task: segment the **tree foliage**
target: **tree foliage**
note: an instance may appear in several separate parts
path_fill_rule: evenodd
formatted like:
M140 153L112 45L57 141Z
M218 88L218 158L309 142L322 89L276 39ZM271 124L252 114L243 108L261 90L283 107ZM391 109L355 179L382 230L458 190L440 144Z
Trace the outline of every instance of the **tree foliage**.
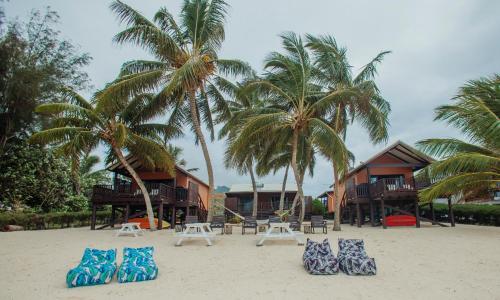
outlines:
M461 87L458 95L453 99L454 103L437 107L435 120L444 121L460 130L466 137L468 141L451 138L439 139L426 139L418 143L419 148L430 155L441 158L427 167L421 175L427 177L433 184L428 188L421 191L420 196L423 201L431 201L436 198L445 196L458 195L469 197L490 190L497 190L500 184L500 75L494 75L489 78L474 80Z
M8 25L5 31L2 25L0 40L0 154L4 149L5 145L14 137L25 136L43 126L43 119L34 114L34 109L37 105L54 101L60 99L61 87L69 87L79 90L83 89L89 85L89 78L82 68L90 62L90 56L85 53L81 53L77 47L69 41L62 39L59 32L54 28L60 18L55 11L48 10L44 13L34 10L27 22L20 22L16 21Z

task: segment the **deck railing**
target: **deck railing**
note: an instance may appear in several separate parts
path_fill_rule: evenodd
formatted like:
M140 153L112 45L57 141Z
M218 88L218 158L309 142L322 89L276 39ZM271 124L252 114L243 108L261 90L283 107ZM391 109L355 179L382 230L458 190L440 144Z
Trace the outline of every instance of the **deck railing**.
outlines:
M350 201L354 200L365 199L371 197L372 199L377 198L388 193L407 193L416 192L421 189L425 188L431 185L430 181L422 180L411 177L406 179L400 178L384 178L370 184L364 183L357 185L353 185L348 187L346 191L347 200Z
M142 190L138 187L127 184L118 184L114 186L110 185L94 185L93 190L92 201L97 202L113 202L132 200L142 201L143 197ZM145 183L146 190L148 191L151 201L156 202L160 201L166 203L174 203L176 200L176 189L168 185L161 183Z

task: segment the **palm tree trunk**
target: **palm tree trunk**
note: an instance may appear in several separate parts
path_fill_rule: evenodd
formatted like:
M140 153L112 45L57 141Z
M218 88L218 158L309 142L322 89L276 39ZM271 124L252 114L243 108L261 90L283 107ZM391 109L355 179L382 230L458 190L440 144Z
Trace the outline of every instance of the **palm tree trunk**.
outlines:
M144 184L138 175L135 171L126 160L120 148L116 147L112 147L119 160L135 181L141 190L145 200L146 208L150 229L152 231L157 230L154 222L154 214L152 208L151 201L147 190Z
M213 169L207 145L203 134L201 128L197 112L197 109L195 99L195 93L191 92L189 96L190 110L193 123L197 137L202 148L203 153L206 164L208 176L209 186L209 190L208 197L211 198L214 188L214 180ZM213 212L213 207L211 204L211 199L207 199L208 201L208 211L207 222L210 222L212 220Z
M253 217L257 217L258 207L258 195L256 182L255 177L252 166L251 162L250 161L247 163L247 167L248 171L250 174L252 184L253 192L253 208L252 215Z
M293 134L292 143L292 154L291 165L297 185L298 193L299 200L300 200L302 205L301 210L300 221L302 224L304 216L303 210L305 212L304 197L301 180L300 176L300 173L298 169L297 161L298 135L298 131L294 130ZM294 211L295 205L293 208L293 213Z
M288 174L289 169L289 165L287 165L285 169L285 173L283 181L281 193L280 195L279 210L281 213L284 209L284 202L286 190L286 185Z
M81 194L81 188L79 172L80 168L80 162L79 157L75 156L73 158L72 156L71 167L71 177L73 185L73 189L76 196Z
M333 230L336 231L341 231L341 217L342 219L341 204L342 199L339 193L339 184L340 186L339 178L338 169L335 164L336 163L333 163L334 183L333 190L334 194L335 208L335 212L334 225Z

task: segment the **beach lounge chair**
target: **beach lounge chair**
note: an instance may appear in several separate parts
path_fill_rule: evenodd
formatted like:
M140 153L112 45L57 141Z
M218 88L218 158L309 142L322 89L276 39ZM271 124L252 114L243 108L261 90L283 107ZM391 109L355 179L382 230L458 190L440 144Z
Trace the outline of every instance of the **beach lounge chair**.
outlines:
M215 228L219 228L221 229L221 233L224 234L225 228L225 216L223 215L219 216L213 216L212 221L210 224L211 229Z
M315 228L322 228L324 234L325 233L326 235L327 231L327 227L326 220L325 221L322 215L314 215L312 216L311 217L311 225L312 233L315 233Z
M120 267L117 274L118 281L119 283L136 282L148 280L152 280L156 279L158 273L158 269L156 264L153 259L154 247L133 248L129 248L125 247L123 251L123 262Z
M242 228L242 234L245 234L245 229L248 228L252 228L255 230L255 234L257 234L257 222L256 217L251 216L247 216L243 221Z
M326 239L321 243L315 242L309 239L308 238L303 256L303 261L304 267L309 274L318 275L328 275L337 274L339 271L339 263L331 249L328 239Z
M301 229L301 225L299 221L299 217L297 216L288 216L287 222L290 223L290 228L295 231L300 231Z
M185 224L190 224L197 223L199 222L198 217L199 216L186 216L184 222L182 224L183 231L186 227L185 226Z
M339 265L340 270L341 270L348 275L375 275L377 271L376 268L375 259L368 257L365 251L364 244L363 240L359 239L339 239L339 251L338 255Z
M88 248L86 248L80 263L77 267L72 269L67 273L66 280L67 286L70 287L87 286L92 285L105 284L110 282L116 270L116 249L107 250L103 250Z

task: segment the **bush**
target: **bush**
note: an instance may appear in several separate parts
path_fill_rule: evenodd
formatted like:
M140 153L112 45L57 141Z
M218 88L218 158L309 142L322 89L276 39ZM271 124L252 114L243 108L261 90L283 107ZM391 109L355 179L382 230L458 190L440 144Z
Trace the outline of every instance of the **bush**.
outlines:
M500 205L472 204L456 204L452 206L454 217L456 223L469 224L487 225L500 226ZM445 204L434 204L435 217L439 221L448 222L448 206ZM431 215L429 207L427 206L421 208L422 214L426 217L430 218Z
M42 214L13 212L4 213L0 213L0 231L7 225L18 225L23 227L27 230L34 230L71 227L86 226L90 226L91 212L89 211L80 211L78 212L59 212ZM109 218L111 217L111 211L107 210L97 212L96 217L97 223L103 224L108 223Z
M318 199L314 199L312 202L312 214L315 215L323 215L326 213L326 209L324 205L321 200Z

